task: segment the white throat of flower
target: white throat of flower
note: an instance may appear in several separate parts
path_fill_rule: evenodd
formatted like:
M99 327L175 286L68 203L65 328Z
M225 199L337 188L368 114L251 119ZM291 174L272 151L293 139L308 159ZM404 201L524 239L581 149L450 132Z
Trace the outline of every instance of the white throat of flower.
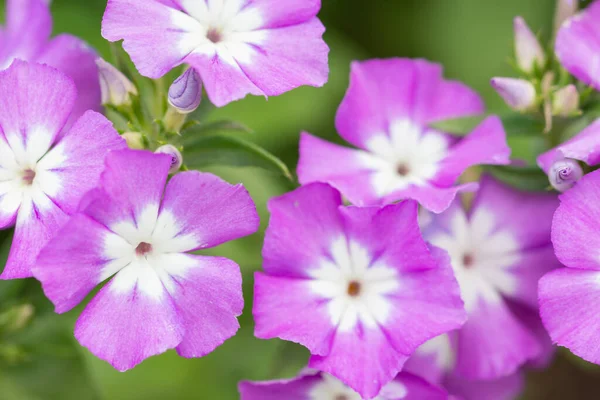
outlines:
M179 45L183 53L193 53L211 56L216 54L224 61L234 65L238 62L250 62L253 52L252 47L248 43L259 44L263 41L266 35L264 31L259 29L263 24L263 18L255 7L244 8L245 1L237 0L218 0L209 2L193 0L181 0L180 3L185 13L174 10L171 13L171 18L174 24L187 33L182 38Z
M127 293L136 288L150 298L161 298L163 291L162 285L170 292L174 291L174 283L170 276L184 276L193 265L185 256L180 254L200 246L198 239L192 235L180 235L180 230L176 220L170 212L162 209L159 215L158 205L148 205L139 215L135 224L128 221L115 224L110 227L115 234L107 236L104 245L105 256L112 261L106 265L98 281L103 281L118 272L113 284L113 290L122 293Z
M51 198L57 195L61 188L60 178L51 170L60 165L64 157L60 147L56 147L48 154L52 143L53 135L42 127L32 127L27 130L27 140L24 144L22 136L9 132L5 133L6 141L0 135L0 213L11 214L17 210L28 215L35 207L40 211L53 207Z
M451 219L450 232L438 232L429 239L431 243L448 251L461 291L461 295L468 313L476 308L479 299L489 302L501 302L501 294L511 295L515 291L517 284L515 277L509 270L521 259L518 242L512 232L499 228L494 213L480 206L468 220L464 212L455 212Z
M436 175L440 167L440 163L447 155L449 144L448 136L437 131L420 127L407 119L397 120L390 125L389 133L380 133L373 136L366 144L367 152L362 154L362 164L374 171L372 183L378 195L383 196L393 193L394 191L406 189L411 185L423 186Z
M362 400L362 397L333 376L323 373L322 375L323 379L310 390L309 395L309 400ZM396 381L392 381L383 388L378 396L372 400L403 399L407 396L408 392L407 388L400 382Z
M330 248L330 257L324 257L316 268L309 271L313 279L311 287L314 292L329 300L327 308L333 325L342 331L348 331L354 328L359 321L367 328L373 328L380 324L385 323L390 311L390 305L386 295L395 291L400 286L396 270L373 260L367 249L356 242L339 236L332 244Z
M433 356L436 364L442 371L447 372L451 371L455 364L456 356L452 347L449 336L446 334L442 334L426 342L417 349L417 353L426 356Z

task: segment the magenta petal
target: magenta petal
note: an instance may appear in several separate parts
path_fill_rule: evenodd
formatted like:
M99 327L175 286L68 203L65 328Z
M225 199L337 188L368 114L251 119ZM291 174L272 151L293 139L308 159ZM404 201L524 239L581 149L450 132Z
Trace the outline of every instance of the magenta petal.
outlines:
M480 380L478 381L468 380L452 375L445 379L444 386L454 395L463 400L513 400L517 398L525 386L525 382L523 374L519 372L502 378L491 380Z
M177 235L190 235L197 238L199 245L195 248L179 249L183 251L191 251L200 248L213 247L228 241L254 233L258 229L259 219L255 206L248 192L241 184L231 185L215 175L193 171L178 173L170 180L166 189L160 213L169 212L175 219L179 231Z
M366 329L360 326L351 332L338 332L333 339L330 353L325 356L312 355L309 362L309 366L333 375L355 390L364 398L372 398L376 396L387 382L391 381L400 370L408 357L401 353L390 350L387 338L381 330L375 329Z
M235 335L239 327L237 316L241 315L244 303L242 295L242 279L239 267L235 262L224 258L187 255L172 255L165 259L166 264L177 257L184 257L195 264L187 273L173 277L176 287L171 295L176 305L185 330L185 336L176 349L179 355L186 357L201 357L211 352L226 340Z
M161 283L156 283L163 289L151 297L135 286L130 292L122 292L123 283L127 278L122 270L95 296L82 313L75 327L75 338L96 356L108 362L119 371L124 371L132 368L148 357L162 353L180 344L184 334L184 324L174 303ZM150 272L153 276L144 279L159 280L157 276Z
M88 111L76 121L74 126L67 132L55 147L50 150L44 158L40 161L39 166L51 172L61 181L61 190L53 196L54 201L60 204L61 208L70 215L77 210L80 200L86 192L96 187L104 168L104 160L109 151L126 149L127 145L114 128L111 122L99 113Z
M307 277L306 268L317 267L316 262L330 251L328 247L334 239L343 234L342 222L338 210L342 202L339 192L326 184L314 183L300 188L293 192L270 200L268 206L271 216L270 222L266 232L263 251L264 262L263 267L266 273L273 275L296 277Z
M264 91L254 82L248 77L242 68L237 62L232 63L227 60L222 59L216 54L210 55L192 53L184 60L199 72L208 96L211 102L218 107L222 107L230 102L244 98L247 94L260 95L266 95Z
M472 166L481 164L494 165L508 165L510 162L510 155L511 151L506 142L506 135L501 121L498 117L492 116L487 118L476 127L474 131L452 147L448 156L442 161L440 171L434 179L435 184L444 187L454 184L457 178L468 168Z
M327 302L321 297L314 294L311 289L309 280L280 277L274 277L261 273L255 273L255 279L253 316L255 321L255 336L262 339L268 339L276 337L302 344L314 354L327 355L336 328L327 311Z
M37 62L51 66L58 69L70 77L75 83L77 90L77 100L74 105L73 111L71 115L69 126L73 123L88 110L101 111L101 102L100 85L98 75L98 69L95 62L97 55L94 50L80 39L70 35L62 34L52 39L43 50L36 60Z
M470 312L468 320L458 333L458 339L456 373L468 379L494 379L512 374L517 371L522 364L539 356L542 349L536 338L510 311L500 300L496 303L480 299L476 308Z
M301 24L283 27L268 32L266 40L254 45L255 53L250 61L246 63L239 61L240 66L249 79L268 96L275 96L304 85L322 87L327 81L329 72L328 63L329 48L322 38L325 28L317 18L313 19Z
M101 189L88 194L81 204L81 208L92 218L109 227L124 221L137 222L144 212L151 212L158 215L159 207L171 163L171 157L164 154L154 154L147 151L125 150L118 150L108 154L105 161L106 165L105 169L101 176L100 185Z
M128 52L140 73L151 78L160 78L176 66L182 63L184 59L192 49L183 49L178 44L185 32L178 27L173 20L174 14L184 18L186 14L175 10L174 6L167 5L155 0L109 0L106 9L102 23L102 36L112 42L124 39L123 47Z
M583 270L563 268L549 273L540 280L539 289L540 312L542 320L554 343L568 348L575 354L588 361L600 365L600 341L598 341L598 334L600 327L597 317L597 311L600 306L600 272L593 270Z
M594 1L591 5L579 14L565 21L558 32L556 40L555 49L557 56L564 68L580 80L589 85L591 85L600 91L600 64L598 64L598 55L600 52L600 43L597 39L600 34L600 29L598 22L600 19L600 4Z
M6 20L6 28L3 32L3 42L0 48L0 70L8 67L14 59L29 60L34 59L46 43L50 35L52 28L52 21L49 8L46 0L8 0L6 3L7 7Z
M441 213L449 207L460 192L473 192L480 186L476 183L468 183L466 184L444 188L429 185L425 186L412 186L407 189L392 193L384 199L385 203L394 201L398 199L411 199L415 200L426 209L435 213Z
M600 171L595 171L586 175L571 189L560 196L560 205L554 215L552 230L552 241L556 255L566 267L600 270L600 262L597 249L600 248L600 238L598 234L600 217L600 208L597 201L600 197Z
M78 214L73 216L53 240L48 243L40 254L33 270L33 274L41 283L45 294L54 304L57 313L62 313L70 310L81 302L93 288L107 278L103 272L115 261L106 256L104 246L107 241L123 240L110 231L104 226L84 215Z
M537 158L538 165L548 174L553 163L561 159L566 158L582 161L591 166L594 166L600 163L600 120L596 120L574 137L555 148L549 151L544 153Z
M371 181L373 172L362 160L367 153L363 151L337 145L326 141L307 133L302 133L300 141L300 157L297 170L300 183L305 184L313 182L326 182L340 190L355 205L376 204L378 200Z
M68 216L53 202L42 193L38 198L29 201L21 206L16 222L15 232L7 263L2 274L0 275L0 279L6 279L25 278L33 276L32 271L37 257L40 251L68 220Z
M353 63L349 88L336 116L336 126L341 136L349 142L362 149L371 136L377 133L387 132L389 123L398 119L409 119L423 127L429 123L440 120L478 114L483 111L483 103L474 91L459 83L443 80L441 66L427 61L395 58L384 60L373 60Z
M321 7L321 0L289 0L283 3L279 0L255 0L247 6L249 10L257 10L261 12L264 21L262 25L262 29L274 29L302 23L312 19L317 15Z
M247 381L242 381L238 386L240 394L240 400L311 400L310 390L317 384L322 381L321 374L307 374L295 378L284 380L255 382Z
M39 159L53 143L67 121L74 105L76 98L76 89L71 79L54 69L38 64L30 64L17 59L8 70L0 72L0 124L3 134L12 148L24 147ZM35 146L29 141L36 141Z

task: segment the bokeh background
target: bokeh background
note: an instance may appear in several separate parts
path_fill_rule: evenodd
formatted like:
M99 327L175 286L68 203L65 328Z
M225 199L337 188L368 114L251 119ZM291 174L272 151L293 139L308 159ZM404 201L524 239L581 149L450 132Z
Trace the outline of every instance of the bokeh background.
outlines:
M447 77L464 81L480 92L490 110L502 112L506 108L488 84L491 76L512 76L509 62L512 52L512 18L520 14L543 39L550 39L555 0L323 0L321 18L327 28L325 38L331 49L330 57L331 75L325 88L301 88L276 98L248 98L207 114L209 119L230 119L242 122L254 130L252 139L278 156L294 171L296 163L299 134L303 130L337 141L334 125L335 113L347 87L350 64L353 60L382 57L420 57L442 63ZM288 190L289 184L282 178L259 169L211 169L231 182L244 182L256 202L263 221L261 233L220 247L212 252L232 258L239 263L244 273L246 306L238 335L204 358L187 360L171 352L147 360L132 371L119 373L75 343L72 337L73 324L81 307L63 316L36 316L22 335L35 344L35 354L17 362L0 364L0 399L15 400L41 399L172 400L204 399L237 400L237 382L243 379L261 380L292 376L305 365L308 355L303 348L276 340L262 341L254 338L251 315L253 275L261 266L261 240L268 219L266 200ZM552 366L544 372L529 372L525 399L600 399L600 369L581 361L562 349ZM106 0L54 0L52 6L54 17L54 33L68 32L82 37L108 59L110 54L108 43L100 36L100 26ZM7 285L0 281L0 302ZM0 0L0 8L4 10L5 0Z

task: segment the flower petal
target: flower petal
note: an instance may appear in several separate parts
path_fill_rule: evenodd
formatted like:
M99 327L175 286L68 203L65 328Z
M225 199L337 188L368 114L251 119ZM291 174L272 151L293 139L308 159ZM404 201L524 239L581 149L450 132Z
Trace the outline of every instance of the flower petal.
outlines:
M249 194L241 184L231 185L215 175L192 171L176 174L168 183L160 212L158 229L160 229L160 222L164 220L169 230L174 229L173 224L177 228L172 240L176 241L179 237L193 237L195 240L189 242L191 247L178 247L177 251L184 252L195 250L201 248L213 247L228 241L254 233L258 229L259 219L255 206Z
M104 162L107 154L113 150L121 150L127 148L126 144L113 127L111 122L99 113L89 111L84 114L66 134L40 161L37 168L42 180L49 174L57 181L57 187L49 188L45 191L66 212L72 215L77 209L80 201L84 194L97 186L105 166Z
M72 114L66 129L72 125L81 116L88 110L101 111L101 104L100 85L98 77L98 69L94 61L98 57L94 50L80 39L70 35L65 34L61 34L51 40L43 50L36 60L39 63L46 64L59 70L71 78L75 83L77 90L77 101L75 102Z
M343 233L343 228L338 208L342 203L340 193L328 185L320 183L314 183L302 187L291 193L270 200L268 206L271 216L270 222L266 232L263 253L264 262L263 267L267 274L291 277L308 277L307 268L318 268L317 262L325 255L329 254L329 245Z
M516 373L505 377L493 380L480 380L476 381L464 379L451 374L445 381L444 385L453 395L458 396L464 400L513 400L517 398L525 386L525 381L522 373Z
M395 58L384 60L374 60L352 63L350 86L336 116L336 127L342 137L357 147L366 148L366 143L373 135L387 132L389 124L397 120L407 119L423 127L434 121L478 114L483 111L483 103L474 91L459 83L443 80L441 66L427 61Z
M102 225L83 214L76 214L48 244L41 252L33 269L34 277L40 281L45 294L55 305L57 313L62 313L70 310L81 302L94 287L131 262L132 251L129 244L130 257L125 256L128 243ZM118 257L120 252L124 257Z
M600 343L597 338L600 327L597 317L597 311L600 306L600 272L595 270L581 270L565 268L548 273L540 280L539 289L540 313L544 324L554 343L568 348L575 354L588 361L596 364L600 364Z
M558 58L563 66L572 74L580 80L589 85L593 86L600 91L600 43L597 39L600 34L600 28L597 23L600 18L600 4L594 2L579 14L565 21L557 34L555 49Z
M75 338L96 356L108 362L119 371L124 371L132 368L148 357L162 353L180 344L184 334L184 324L176 306L156 274L146 265L131 264L116 275L96 296L83 311L75 327Z
M312 374L310 375L302 375L298 377L286 380L266 381L260 382L242 381L238 386L240 394L240 400L311 400L311 389L322 381L321 374Z
M242 313L244 302L242 295L242 280L239 266L232 261L225 258L199 256L183 254L163 254L156 262L164 268L169 277L163 277L163 282L166 286L176 306L186 334L176 348L179 355L186 357L201 357L211 352L226 340L235 335L239 327L237 317Z
M586 175L571 189L560 196L560 205L554 215L552 226L552 241L556 255L565 266L573 268L590 269L600 270L599 250L600 246L600 237L597 233L599 228L598 223L600 219L600 209L597 202L600 197L600 171L595 171Z
M255 279L253 316L255 321L255 336L262 339L268 339L277 337L304 345L314 354L327 355L330 348L330 342L334 334L335 327L327 310L327 304L321 296L316 294L311 288L311 280L271 276L261 273L255 273Z

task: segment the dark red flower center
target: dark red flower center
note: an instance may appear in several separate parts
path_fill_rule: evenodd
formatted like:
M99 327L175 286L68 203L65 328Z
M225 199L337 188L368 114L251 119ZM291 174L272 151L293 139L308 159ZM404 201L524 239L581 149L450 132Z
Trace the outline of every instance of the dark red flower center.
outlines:
M355 297L359 295L361 291L361 285L359 282L355 281L351 281L348 285L347 292L349 296Z
M36 176L36 172L30 169L28 169L24 171L22 177L23 182L27 185L32 185L33 182Z
M151 252L152 250L153 249L151 244L145 242L141 242L137 247L135 251L138 256L143 256Z
M212 43L218 43L223 40L222 39L222 34L220 30L216 28L210 28L207 33L206 36Z
M396 172L401 176L406 176L410 173L410 169L408 165L404 163L400 163L397 167Z
M474 264L474 257L472 254L468 253L463 256L463 264L465 268L471 268Z

